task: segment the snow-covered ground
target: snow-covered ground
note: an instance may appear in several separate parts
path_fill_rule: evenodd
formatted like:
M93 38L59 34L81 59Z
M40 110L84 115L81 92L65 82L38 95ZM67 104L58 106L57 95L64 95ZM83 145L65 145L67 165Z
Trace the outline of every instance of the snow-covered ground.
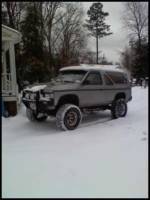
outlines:
M133 87L133 100L128 103L128 113L126 117L115 120L111 120L109 111L101 112L87 116L84 116L83 121L79 128L73 131L63 132L56 128L55 123L55 119L50 118L44 123L29 122L25 115L25 108L22 104L19 114L15 117L2 119L2 194L3 198L8 197L105 197L132 197L136 198L141 197L148 197L148 88Z

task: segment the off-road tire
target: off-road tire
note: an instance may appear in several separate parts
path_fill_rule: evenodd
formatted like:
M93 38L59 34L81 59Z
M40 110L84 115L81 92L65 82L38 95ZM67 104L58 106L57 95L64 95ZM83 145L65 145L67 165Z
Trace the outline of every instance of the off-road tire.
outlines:
M26 111L27 118L31 121L35 121L42 122L46 120L48 116L43 114L44 115L39 117L37 113L36 115L31 109L27 108Z
M114 100L111 107L111 114L113 119L116 119L120 117L125 117L127 113L127 104L124 98L120 98L115 100ZM122 109L122 113L121 110L119 113L119 109Z
M80 123L82 119L82 115L80 109L76 105L70 104L65 104L61 106L58 110L56 114L56 123L57 127L65 131L68 130L73 130L78 127L78 126ZM72 115L72 119L71 117ZM72 126L71 124L72 122Z

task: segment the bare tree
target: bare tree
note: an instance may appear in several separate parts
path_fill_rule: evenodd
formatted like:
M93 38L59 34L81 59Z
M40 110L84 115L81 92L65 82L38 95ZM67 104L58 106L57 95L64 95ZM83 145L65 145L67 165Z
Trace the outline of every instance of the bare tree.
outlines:
M46 45L47 47L48 45L48 53L49 57L48 61L50 70L50 72L53 65L53 56L52 47L53 43L52 34L54 27L54 25L56 25L58 21L57 14L58 9L62 6L62 3L60 2L43 2L41 6L42 12L42 19L43 33L45 37Z
M82 22L83 12L82 7L79 7L73 3L67 3L65 9L65 14L61 18L58 29L58 32L61 32L61 34L58 41L60 45L59 51L61 56L61 59L64 65L67 65L75 63L77 64L80 52L81 52L81 50L85 45L86 44L85 39L86 38L83 29L83 20Z
M19 30L20 28L21 17L23 13L24 7L25 9L26 3L24 2L14 2L4 1L6 2L2 2L4 7L6 8L6 12L8 19L7 25L15 29Z
M134 2L125 2L125 11L123 15L123 20L125 27L129 29L130 33L130 35L129 35L131 39L135 38L138 39L139 43L139 47L141 45L141 41L143 38L148 36L148 3L146 2L136 2L132 1Z
M125 11L123 15L123 21L125 26L129 31L130 32L129 36L130 42L129 40L129 45L130 47L123 52L122 57L122 64L131 71L131 73L134 77L138 77L139 78L142 76L146 76L147 72L146 65L147 67L147 60L146 62L147 57L147 53L146 46L148 42L147 40L148 38L148 2L126 2L125 5Z

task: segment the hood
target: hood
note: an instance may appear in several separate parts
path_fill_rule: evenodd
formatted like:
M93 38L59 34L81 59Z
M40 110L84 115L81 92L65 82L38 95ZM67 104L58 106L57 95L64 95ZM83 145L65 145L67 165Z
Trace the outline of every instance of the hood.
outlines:
M42 83L40 84L33 84L28 86L23 90L26 91L30 91L34 92L39 91L45 88L47 85L46 83Z
M25 89L23 90L26 91L26 90L29 91L36 92L42 90L45 92L49 93L55 91L72 90L78 88L79 84L80 83L72 83L56 82L47 82L49 83L44 83L31 85L29 86Z
M77 89L79 85L79 83L70 83L58 82L52 83L54 82L50 82L50 84L49 82L45 88L44 87L44 92L48 92L48 93L52 91L59 91L70 90Z

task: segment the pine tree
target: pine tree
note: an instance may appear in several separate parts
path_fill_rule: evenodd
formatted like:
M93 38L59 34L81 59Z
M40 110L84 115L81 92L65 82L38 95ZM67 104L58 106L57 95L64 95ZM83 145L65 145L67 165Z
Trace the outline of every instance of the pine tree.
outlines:
M43 41L42 35L40 33L40 29L41 23L40 21L39 10L37 10L36 5L35 5L31 3L31 4L28 5L27 9L27 13L25 19L22 24L22 33L23 37L24 49L26 51L26 55L31 55L32 53L32 56L38 57L42 55L42 51Z
M131 65L132 73L133 77L139 78L138 79L142 77L142 78L146 78L144 77L148 76L148 64L149 66L148 59L148 41L147 43L146 39L144 39L140 41L140 50L139 47L139 42L138 40L134 41L130 41L130 46L131 50L133 53L131 60Z
M90 19L85 21L87 22L85 25L90 32L90 36L92 36L96 38L96 44L97 58L96 62L98 65L98 39L108 35L112 34L112 32L110 32L110 25L106 25L105 21L105 17L106 17L110 14L106 12L105 13L102 9L103 7L102 3L98 2L99 3L93 3L89 10L88 10L87 14L89 18Z
M45 71L44 66L44 59L43 48L44 38L42 34L41 33L41 15L40 10L37 5L35 1L34 3L29 3L26 9L26 15L21 27L23 43L23 49L24 67L25 65L24 73L25 73L23 78L31 82L40 81L41 81L42 75L44 72Z

